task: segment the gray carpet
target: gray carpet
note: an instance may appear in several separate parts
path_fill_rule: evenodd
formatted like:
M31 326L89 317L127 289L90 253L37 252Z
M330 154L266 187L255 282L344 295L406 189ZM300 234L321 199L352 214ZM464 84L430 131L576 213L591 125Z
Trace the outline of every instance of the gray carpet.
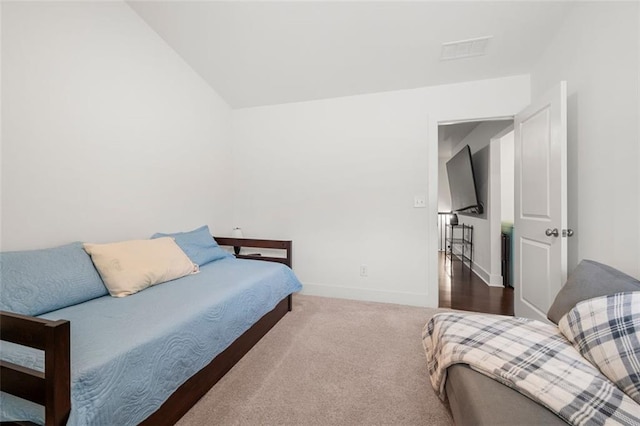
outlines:
M429 384L421 338L421 331L425 323L436 310L405 306L296 295L293 309L211 390L180 420L179 426L209 425L451 425L452 421L445 405L440 402Z

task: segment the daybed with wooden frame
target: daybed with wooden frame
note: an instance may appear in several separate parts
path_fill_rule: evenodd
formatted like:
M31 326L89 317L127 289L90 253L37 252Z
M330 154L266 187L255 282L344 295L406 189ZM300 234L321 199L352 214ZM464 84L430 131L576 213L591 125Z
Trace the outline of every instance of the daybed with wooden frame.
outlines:
M63 320L52 321L40 318L0 311L0 335L2 340L38 349L44 351L44 372L14 364L6 361L0 361L0 388L3 392L11 394L43 406L45 410L45 425L64 425L68 420L71 408L70 342L72 338L70 334L70 322ZM170 395L161 406L141 423L145 425L173 425L251 349L287 312L292 310L292 293L285 297L269 312L264 315L207 365L192 376ZM258 260L281 263L291 268L292 264L292 241L215 237L220 246L235 246L284 250L286 257L275 257L256 255L236 255L237 258ZM24 425L36 423L19 421L1 423Z

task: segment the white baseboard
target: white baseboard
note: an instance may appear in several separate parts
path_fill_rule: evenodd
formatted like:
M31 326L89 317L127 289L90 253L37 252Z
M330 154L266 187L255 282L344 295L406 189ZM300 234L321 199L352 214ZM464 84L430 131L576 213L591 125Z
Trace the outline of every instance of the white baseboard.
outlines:
M472 269L488 286L495 287L503 287L502 280L502 275L490 274L483 268L477 264L472 264Z
M502 275L496 274L491 274L490 277L489 286L496 287L504 287L503 283L503 279Z
M402 292L393 292L378 290L318 284L313 284L303 283L303 288L300 294L338 298L367 301L398 304L423 307L429 307L433 308L437 307L437 298L431 298L426 294L422 294Z
M484 284L490 285L489 282L490 281L489 274L486 270L475 263L473 263L472 266L472 271L486 283Z

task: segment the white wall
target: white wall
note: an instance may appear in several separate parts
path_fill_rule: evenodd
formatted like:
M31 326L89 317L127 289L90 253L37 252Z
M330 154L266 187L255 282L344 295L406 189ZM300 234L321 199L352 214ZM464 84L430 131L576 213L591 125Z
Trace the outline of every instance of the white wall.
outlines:
M538 96L562 80L568 80L568 210L569 226L577 232L569 242L569 270L573 269L581 259L591 259L610 264L636 277L640 277L640 180L638 163L640 145L639 114L639 59L640 53L639 6L637 2L585 2L576 4L549 48L537 63L532 73L532 97Z
M491 139L497 136L505 129L512 126L512 121L487 121L481 123L470 132L457 146L452 149L452 156L461 150L464 146L469 145L473 159L474 173L479 200L484 203L482 215L458 214L459 223L473 226L473 262L472 269L489 285L501 285L501 272L493 248L496 242L500 242L500 234L491 223L492 216L501 210L498 202L497 212L494 212L495 207L491 201L491 195L492 176L494 180L499 176L493 176L490 163L491 151L490 143Z
M154 232L186 230L206 223L216 230L227 234L232 225L231 186L232 175L230 123L230 109L220 97L124 3L116 2L2 2L2 250L46 247L75 240L103 242L132 238L146 238Z
M3 136L2 111L4 100L2 89L2 68L2 48L3 44L2 37L2 3L0 3L0 167L2 166ZM0 252L2 249L2 243L3 239L2 234L3 211L2 202L2 171L0 168Z
M436 222L437 206L437 129L430 134L430 118L471 114L477 117L514 114L529 102L529 76L518 77L290 104L233 110L234 128L235 188L234 219L247 236L289 238L294 240L294 269L304 284L306 293L428 306L436 306L438 289L436 268L437 262ZM413 208L414 195L429 195L426 209ZM369 267L369 277L359 277L361 263ZM431 191L428 179L433 179L436 191ZM433 167L435 177L430 176L429 167Z
M505 220L503 214L505 210L511 214L511 222L513 221L514 201L514 156L510 155L509 148L503 148L510 146L513 155L514 141L514 127L513 123L490 140L490 173L489 196L491 208L488 217L491 239L490 245L491 252L489 285L503 287L504 281L502 267L502 225Z
M452 157L438 157L438 212L447 212L451 211L451 194L448 180L448 176L446 170L446 162Z
M501 203L501 222L513 223L515 216L515 201L514 197L515 189L514 185L515 179L515 161L514 138L513 130L501 138L500 145L500 171Z

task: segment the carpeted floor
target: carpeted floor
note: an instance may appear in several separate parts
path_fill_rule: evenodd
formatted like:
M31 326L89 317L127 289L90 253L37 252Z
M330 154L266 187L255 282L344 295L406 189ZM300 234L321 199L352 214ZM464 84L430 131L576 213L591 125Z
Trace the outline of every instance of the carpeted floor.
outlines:
M289 313L209 392L178 422L179 426L214 425L451 425L452 421L446 407L437 397L429 384L420 331L436 310L405 306L294 295L294 310Z

